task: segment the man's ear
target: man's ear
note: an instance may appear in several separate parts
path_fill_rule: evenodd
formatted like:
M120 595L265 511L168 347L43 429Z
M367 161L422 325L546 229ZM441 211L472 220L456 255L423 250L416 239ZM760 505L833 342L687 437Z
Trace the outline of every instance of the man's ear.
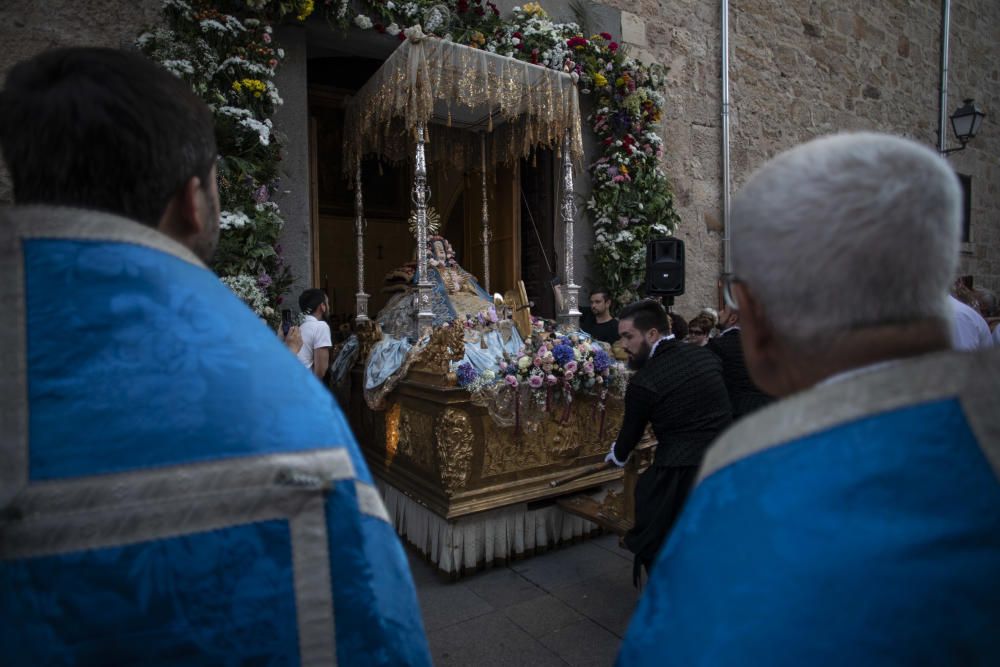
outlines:
M167 207L157 227L160 231L187 246L189 240L200 236L205 230L208 223L205 219L203 210L200 205L202 194L202 183L199 177L191 176L168 203Z
M767 317L763 307L746 285L740 282L732 285L739 308L739 319L741 330L741 342L747 367L754 382L764 391L773 395L780 395L780 389L777 385L780 381L780 342L773 326Z

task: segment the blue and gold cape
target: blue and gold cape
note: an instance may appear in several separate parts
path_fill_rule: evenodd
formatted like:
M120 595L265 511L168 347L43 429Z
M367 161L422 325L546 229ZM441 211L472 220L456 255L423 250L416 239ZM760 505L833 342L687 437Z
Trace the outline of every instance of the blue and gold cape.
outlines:
M111 215L70 209L24 207L0 210L0 358L3 405L0 426L0 664L366 665L429 664L428 652L408 563L347 423L330 395L277 339L194 255L154 230Z
M1000 349L981 353L944 352L892 364L814 388L759 411L732 426L707 453L697 485L655 565L620 652L617 665L1000 665Z

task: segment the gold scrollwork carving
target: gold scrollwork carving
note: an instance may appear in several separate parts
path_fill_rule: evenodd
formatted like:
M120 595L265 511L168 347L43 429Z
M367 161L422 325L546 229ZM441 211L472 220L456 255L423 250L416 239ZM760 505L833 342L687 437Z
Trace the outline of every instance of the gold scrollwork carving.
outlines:
M474 435L471 420L466 412L452 408L447 408L438 417L435 429L441 484L449 496L462 489L468 481L473 453L473 445Z
M431 471L433 463L433 417L426 413L410 410L405 407L401 411L399 430L399 453L407 457L417 466Z
M521 436L515 436L512 428L502 428L489 421L485 425L485 448L482 473L483 477L522 471L555 464L564 465L577 459L605 453L620 428L623 416L622 400L610 398L606 401L603 434L600 427L601 411L596 397L578 396L571 409L569 419L563 422L563 406L541 414L540 418L522 426Z
M451 361L461 361L465 353L464 340L464 327L451 325L446 327L439 327L433 330L429 341L421 353L412 368L436 374L446 375L449 371Z
M359 344L359 363L364 363L368 358L372 349L383 337L381 329L377 322L373 320L369 320L357 323L356 333Z

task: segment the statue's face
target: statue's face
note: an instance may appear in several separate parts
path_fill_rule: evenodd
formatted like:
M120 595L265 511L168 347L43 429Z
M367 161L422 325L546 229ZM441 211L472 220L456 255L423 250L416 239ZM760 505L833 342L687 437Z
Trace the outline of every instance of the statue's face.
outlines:
M446 257L447 258L444 245L442 241L437 240L432 243L432 253L435 258L436 259L442 262L446 261Z

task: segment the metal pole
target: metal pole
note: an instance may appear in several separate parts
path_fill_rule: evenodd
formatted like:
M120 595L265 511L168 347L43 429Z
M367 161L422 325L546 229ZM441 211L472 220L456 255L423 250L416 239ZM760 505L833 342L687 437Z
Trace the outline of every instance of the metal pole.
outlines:
M432 286L429 280L428 271L427 248L428 235L427 230L427 175L425 151L425 126L421 124L416 128L417 138L416 142L413 199L416 211L417 229L418 307L417 337L422 336L432 327L434 314L430 302Z
M362 174L360 155L356 163L355 190L355 213L356 255L357 277L358 291L356 295L356 323L368 322L368 303L369 295L365 292L364 283L364 240L365 226L363 207Z
M573 169L570 148L570 130L567 130L563 137L562 158L563 196L561 206L561 215L564 227L565 250L563 287L565 312L560 314L560 323L574 330L579 328L579 320L581 313L578 308L578 298L579 286L574 283L574 222L575 214Z
M722 205L723 227L723 257L724 263L723 272L725 276L731 275L732 271L731 246L732 235L730 213L730 136L729 108L730 104L729 91L729 30L728 15L729 5L728 0L721 0L721 114L722 170Z
M487 189L486 164L486 149L485 134L481 133L481 184L482 206L482 233L483 255L483 285L486 292L491 294L490 283L490 235Z
M947 144L947 131L948 116L947 112L948 96L949 52L950 30L950 0L943 0L942 7L941 47L940 62L940 88L939 111L938 144L939 153L945 153Z

